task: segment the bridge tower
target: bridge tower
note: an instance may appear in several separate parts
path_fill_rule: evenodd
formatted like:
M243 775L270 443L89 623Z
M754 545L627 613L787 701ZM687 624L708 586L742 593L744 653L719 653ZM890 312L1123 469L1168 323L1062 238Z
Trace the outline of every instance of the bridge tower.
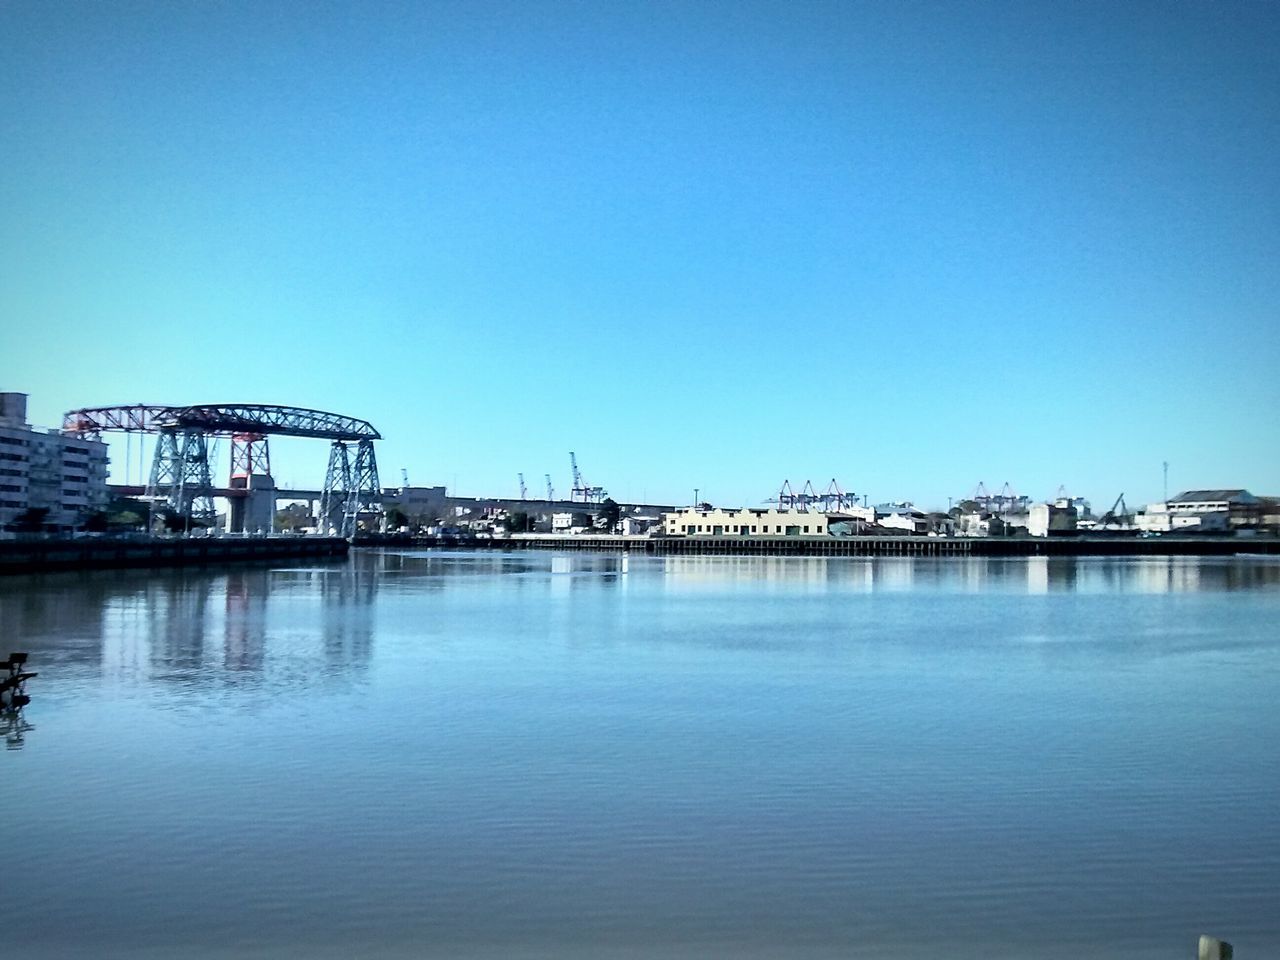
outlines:
M330 454L320 504L320 511L317 522L320 533L326 536L332 529L342 536L345 522L346 503L352 483L351 467L346 441L336 440L331 443Z
M372 439L361 439L354 444L356 454L352 460L349 443L339 440L333 441L321 501L319 521L322 531L336 530L339 536L350 537L354 535L361 515L380 514L382 510L381 489Z
M372 439L360 439L356 445L356 456L352 471L352 483L348 493L344 521L344 536L353 536L357 528L357 522L360 515L382 514L381 489Z
M196 523L210 528L216 524L216 511L213 500L213 482L207 436L201 429L167 427L159 431L146 496L153 506L162 501L166 508L184 519L188 531Z
M250 477L256 474L270 476L271 472L268 442L267 436L259 433L242 433L238 432L231 435L230 484L231 488L248 486Z

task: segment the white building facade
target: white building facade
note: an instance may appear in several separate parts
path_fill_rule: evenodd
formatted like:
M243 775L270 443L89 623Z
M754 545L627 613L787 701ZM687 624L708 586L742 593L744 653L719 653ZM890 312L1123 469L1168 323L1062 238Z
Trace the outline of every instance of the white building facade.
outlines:
M1264 501L1243 489L1211 489L1186 491L1168 501L1148 504L1145 511L1135 517L1136 525L1145 532L1159 533L1174 532L1234 532L1240 534L1254 534L1263 527Z
M107 482L108 457L106 444L99 441L66 436L55 430L42 431L34 429L26 421L26 394L0 392L0 528L12 523L31 510L46 510L42 523L47 527L64 529L77 527L92 513L105 509L108 501Z
M663 514L663 533L672 536L733 537L740 536L829 536L829 519L825 514L818 512L744 508L735 509L723 508L702 509L682 508L675 511Z

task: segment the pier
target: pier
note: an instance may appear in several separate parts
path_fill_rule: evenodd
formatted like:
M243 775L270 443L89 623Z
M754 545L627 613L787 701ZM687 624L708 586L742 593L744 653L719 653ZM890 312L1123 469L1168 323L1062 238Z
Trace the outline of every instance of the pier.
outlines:
M1230 556L1245 553L1280 556L1280 537L1069 537L1055 538L1005 537L985 538L902 536L878 537L750 537L637 537L590 535L514 535L505 538L403 537L356 539L355 546L384 546L441 547L469 549L537 549L600 552L628 552L655 555L816 556L847 557L870 556L935 557L1130 556Z
M329 537L277 536L273 537L121 538L33 539L0 541L0 575L62 570L75 570L132 567L164 567L180 565L201 565L294 559L315 561L345 559L349 544L345 539Z

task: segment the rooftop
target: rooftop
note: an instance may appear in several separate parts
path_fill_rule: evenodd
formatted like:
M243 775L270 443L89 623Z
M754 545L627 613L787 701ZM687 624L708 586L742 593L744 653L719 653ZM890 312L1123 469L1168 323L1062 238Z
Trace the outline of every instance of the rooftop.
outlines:
M1205 502L1229 502L1254 503L1258 500L1246 490L1240 489L1207 489L1185 491L1170 499L1168 503Z

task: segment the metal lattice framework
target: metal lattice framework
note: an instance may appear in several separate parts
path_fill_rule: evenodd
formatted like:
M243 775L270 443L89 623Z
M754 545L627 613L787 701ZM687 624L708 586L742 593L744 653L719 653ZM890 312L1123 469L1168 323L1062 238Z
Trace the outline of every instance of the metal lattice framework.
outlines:
M201 404L184 406L139 404L78 409L64 414L62 432L75 436L98 439L106 432L147 433L159 435L146 495L155 503L164 501L170 509L188 520L208 524L214 522L213 487L208 438L225 436L231 439L230 487L248 486L253 475L270 475L268 436L287 436L331 440L332 446L322 499L320 522L322 533L334 528L344 536L353 536L359 516L381 512L381 495L373 443L382 436L369 422L353 417L306 408L258 404ZM356 446L354 465L348 455L348 443Z
M372 440L360 440L355 445L355 456L352 460L347 442L335 441L331 444L329 461L320 507L320 524L323 532L332 531L343 537L353 537L360 516L382 512L381 490Z
M248 434L292 436L343 441L376 440L382 436L369 422L355 418L307 408L257 404L203 404L186 406L135 405L78 409L64 414L62 432L78 436L94 438L104 432L130 432L157 433L166 428L193 428L212 435Z
M271 476L269 450L266 435L254 433L234 433L231 437L231 455L230 472L231 484L234 488L239 482L247 485L254 474Z
M160 430L146 495L153 503L162 500L166 501L168 508L185 519L188 530L194 524L204 527L212 526L216 521L216 512L213 500L213 483L207 436L200 430Z

